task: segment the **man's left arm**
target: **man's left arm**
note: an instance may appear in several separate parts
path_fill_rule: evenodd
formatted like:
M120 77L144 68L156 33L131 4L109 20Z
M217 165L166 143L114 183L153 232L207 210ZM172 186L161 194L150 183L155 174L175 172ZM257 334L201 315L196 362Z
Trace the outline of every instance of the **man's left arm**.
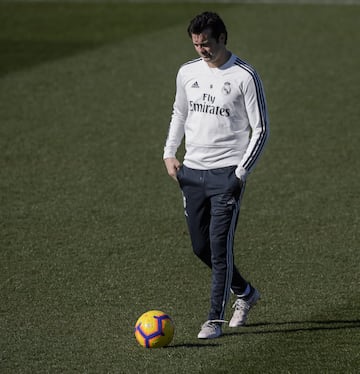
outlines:
M248 146L244 155L235 172L237 177L244 182L247 176L255 166L263 150L269 134L269 124L267 110L267 106L262 83L258 76L254 71L244 90L244 97L247 114L252 131L251 132L251 137Z

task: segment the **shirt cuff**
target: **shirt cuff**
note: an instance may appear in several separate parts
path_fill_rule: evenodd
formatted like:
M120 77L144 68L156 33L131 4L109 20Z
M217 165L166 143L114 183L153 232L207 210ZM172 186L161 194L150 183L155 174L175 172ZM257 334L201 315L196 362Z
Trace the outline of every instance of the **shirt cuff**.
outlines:
M245 181L247 177L248 173L246 169L240 166L238 166L235 171L235 173L236 177L240 179L241 181L245 182Z

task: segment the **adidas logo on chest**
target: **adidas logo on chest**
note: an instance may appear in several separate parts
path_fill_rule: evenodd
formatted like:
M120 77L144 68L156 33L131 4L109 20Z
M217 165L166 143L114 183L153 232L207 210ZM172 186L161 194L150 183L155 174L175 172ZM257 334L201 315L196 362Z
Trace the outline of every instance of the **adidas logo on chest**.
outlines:
M196 81L192 84L191 88L200 88L200 87L197 81Z

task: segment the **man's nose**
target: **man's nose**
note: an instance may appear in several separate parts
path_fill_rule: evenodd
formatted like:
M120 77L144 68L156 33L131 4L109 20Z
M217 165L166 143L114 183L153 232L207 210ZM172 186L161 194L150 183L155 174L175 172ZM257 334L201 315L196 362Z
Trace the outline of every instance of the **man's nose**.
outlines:
M203 46L199 46L199 51L200 53L204 53L205 49Z

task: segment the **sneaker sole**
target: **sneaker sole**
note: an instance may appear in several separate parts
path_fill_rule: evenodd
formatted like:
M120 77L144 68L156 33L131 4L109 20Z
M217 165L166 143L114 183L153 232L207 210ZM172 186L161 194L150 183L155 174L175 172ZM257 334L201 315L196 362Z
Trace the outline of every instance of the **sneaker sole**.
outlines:
M222 336L222 333L218 334L206 336L203 336L199 334L197 337L199 338L197 339L214 339L219 337Z

